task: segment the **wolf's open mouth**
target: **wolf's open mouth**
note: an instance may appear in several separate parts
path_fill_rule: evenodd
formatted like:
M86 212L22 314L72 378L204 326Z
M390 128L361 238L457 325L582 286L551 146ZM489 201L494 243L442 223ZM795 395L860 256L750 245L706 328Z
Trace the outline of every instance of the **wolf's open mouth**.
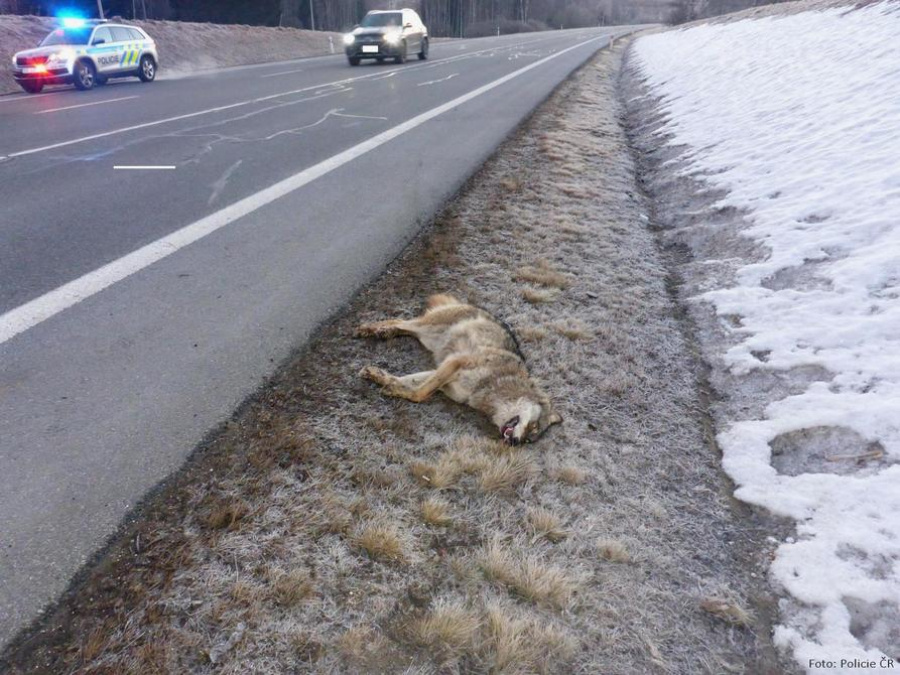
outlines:
M516 416L504 424L501 428L501 435L504 441L511 444L515 444L516 440L513 435L516 427L519 422L519 417Z

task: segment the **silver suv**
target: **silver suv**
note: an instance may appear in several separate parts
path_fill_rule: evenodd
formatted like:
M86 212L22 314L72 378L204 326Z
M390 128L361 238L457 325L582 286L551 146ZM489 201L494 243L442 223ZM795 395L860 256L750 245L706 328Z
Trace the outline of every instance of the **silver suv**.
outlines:
M13 76L20 86L28 93L38 93L47 85L72 83L80 90L88 90L112 78L136 76L146 83L155 80L158 67L158 56L155 43L141 28L99 21L65 20L63 25L53 31L43 40L38 48L17 52L13 58Z
M419 59L423 60L427 58L429 45L427 29L416 12L410 9L383 11L370 11L353 31L344 36L345 51L351 66L357 66L362 59L374 59L381 63L387 58L393 58L396 63L403 63L410 54L417 54Z

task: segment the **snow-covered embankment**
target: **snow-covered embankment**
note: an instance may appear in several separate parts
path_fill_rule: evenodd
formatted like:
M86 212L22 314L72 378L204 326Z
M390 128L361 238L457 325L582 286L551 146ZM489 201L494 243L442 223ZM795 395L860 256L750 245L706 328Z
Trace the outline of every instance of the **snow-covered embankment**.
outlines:
M704 339L707 358L734 390L721 392L723 399L757 401L746 405L724 404L716 411L724 468L737 486L736 497L796 521L796 537L781 542L771 566L772 581L785 593L775 638L808 672L884 672L888 657L900 669L900 299L900 2L883 2L860 8L850 6L698 26L644 37L635 43L633 60L666 118L659 130L669 148L684 147L673 163L683 180L717 191L721 199L706 199L705 211L688 213L678 236L695 250L691 269L694 307L715 307ZM755 381L772 385L751 392Z

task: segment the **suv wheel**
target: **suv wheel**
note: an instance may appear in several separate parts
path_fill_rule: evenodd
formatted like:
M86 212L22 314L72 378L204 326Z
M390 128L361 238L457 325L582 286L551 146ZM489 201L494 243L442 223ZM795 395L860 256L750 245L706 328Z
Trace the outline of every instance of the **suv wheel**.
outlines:
M428 56L429 44L428 39L424 38L422 41L421 50L418 55L419 60L426 60Z
M77 62L74 67L73 75L73 79L75 87L80 90L90 90L95 86L96 80L96 72L93 65L90 62L82 60Z
M155 79L156 73L156 63L152 56L148 55L145 55L141 57L138 70L138 77L143 82L151 82Z

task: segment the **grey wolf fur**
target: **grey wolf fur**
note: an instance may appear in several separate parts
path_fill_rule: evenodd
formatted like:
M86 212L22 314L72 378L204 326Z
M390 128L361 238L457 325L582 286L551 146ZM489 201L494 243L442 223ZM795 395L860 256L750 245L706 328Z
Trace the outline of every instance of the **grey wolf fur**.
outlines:
M360 376L381 385L385 394L418 403L426 400L438 390L456 402L468 405L488 416L497 427L504 442L513 445L537 440L549 427L562 421L547 396L530 377L514 336L507 327L483 309L464 303L449 295L442 294L429 297L425 314L413 319L393 319L360 325L356 336L387 339L403 335L414 336L433 355L436 369L403 376L392 375L377 367L367 366L360 371Z

